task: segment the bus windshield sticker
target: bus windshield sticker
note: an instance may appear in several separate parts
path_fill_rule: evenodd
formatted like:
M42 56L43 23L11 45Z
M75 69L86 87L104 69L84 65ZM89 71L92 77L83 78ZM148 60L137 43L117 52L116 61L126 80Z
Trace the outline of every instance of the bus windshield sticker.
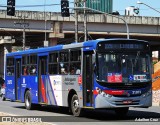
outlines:
M117 83L121 83L122 81L122 74L120 73L108 73L107 80L108 78L108 82L112 83L116 82Z
M146 81L147 79L146 75L134 75L134 80Z
M122 74L118 73L115 73L115 82L120 82L118 83L122 82Z

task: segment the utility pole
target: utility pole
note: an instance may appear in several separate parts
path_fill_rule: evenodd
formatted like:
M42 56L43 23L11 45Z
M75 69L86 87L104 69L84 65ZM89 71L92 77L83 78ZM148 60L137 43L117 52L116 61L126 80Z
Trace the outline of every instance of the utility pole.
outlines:
M77 10L74 10L75 12L74 11L75 15L75 41L77 44L78 40L78 14ZM76 9L78 2L77 0L74 0L74 6Z
M85 38L84 36L84 41L87 41L87 19L86 6L86 0L84 0L84 32Z
M125 23L127 32L127 39L130 39L129 32L129 28L127 23L126 20L121 17L114 15L104 12L94 9L86 7L81 8L83 7L77 7L73 9L78 10L85 10L83 9L96 12L106 15L107 15L120 19ZM87 27L85 28L86 34L87 37ZM86 19L86 21L87 21L87 20ZM87 23L86 22L86 24L87 24Z
M44 25L45 33L45 34L44 38L45 36L44 41L44 47L48 47L48 43L49 44L47 40L47 35L46 31L47 29L47 25L46 12L46 0L44 0L44 21L45 25L44 23L45 27Z
M23 38L22 42L23 44L22 49L25 50L26 43L26 39L25 35L26 37L25 30L27 26L28 28L29 24L30 23L26 23L25 19L28 17L23 16L23 19L21 16L19 22L14 22L14 25L18 25L17 24L23 27Z

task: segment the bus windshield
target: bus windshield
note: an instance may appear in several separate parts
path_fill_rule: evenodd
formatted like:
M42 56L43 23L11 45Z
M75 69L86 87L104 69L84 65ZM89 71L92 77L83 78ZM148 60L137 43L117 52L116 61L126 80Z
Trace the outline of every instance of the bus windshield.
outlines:
M110 51L112 52L104 53L97 53L97 70L98 80L102 82L115 83L127 83L127 82L131 83L143 82L147 82L151 80L150 71L151 69L149 68L150 62L150 58L149 54L144 53L140 51L134 52L128 52L122 53L116 52Z

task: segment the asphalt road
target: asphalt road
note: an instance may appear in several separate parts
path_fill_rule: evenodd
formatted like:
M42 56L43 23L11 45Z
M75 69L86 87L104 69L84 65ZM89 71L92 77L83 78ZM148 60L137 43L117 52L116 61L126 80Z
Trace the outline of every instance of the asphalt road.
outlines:
M149 125L154 124L156 125L160 123L160 107L151 107L147 109L139 108L130 108L127 117L121 118L116 116L114 112L110 110L97 110L95 111L91 110L85 111L85 113L84 117L73 117L70 113L69 115L68 110L67 108L57 107L51 107L45 106L37 107L36 109L32 110L26 110L24 106L24 103L15 102L5 101L0 101L0 112L3 112L11 114L15 116L19 116L28 117L26 116L42 117L45 121L48 120L48 122L52 122L55 125L63 125L64 123L69 125L73 124L75 125L75 121L76 123L77 124L82 125L82 122L87 125L91 124L93 125L102 124L106 124L107 122L107 125L111 124L116 125L124 125L124 124L128 125L128 122L136 125L138 124L142 124Z

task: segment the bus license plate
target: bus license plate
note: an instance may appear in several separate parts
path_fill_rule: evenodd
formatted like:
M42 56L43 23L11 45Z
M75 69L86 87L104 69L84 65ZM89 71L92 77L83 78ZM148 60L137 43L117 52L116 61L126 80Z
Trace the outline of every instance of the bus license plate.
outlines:
M132 100L127 100L123 101L123 104L131 104L132 102Z

